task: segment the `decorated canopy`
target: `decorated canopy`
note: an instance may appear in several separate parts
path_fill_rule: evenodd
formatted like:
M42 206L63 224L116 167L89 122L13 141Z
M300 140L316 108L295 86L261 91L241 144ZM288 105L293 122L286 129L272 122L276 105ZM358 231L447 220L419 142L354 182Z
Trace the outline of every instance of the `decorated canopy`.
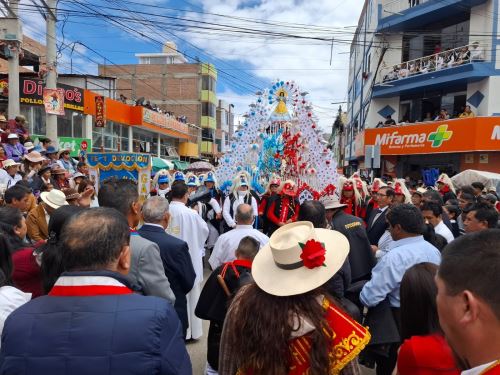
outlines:
M245 122L236 130L230 145L230 151L224 154L216 171L217 177L222 190L230 191L231 181L237 173L245 171L251 176L253 189L262 193L272 175L278 175L284 180L291 179L296 182L303 199L316 199L321 195L334 193L338 178L335 161L331 150L327 149L321 131L317 125L317 119L313 112L313 104L307 100L307 92L302 92L295 82L276 81L270 88L256 94L256 101L250 105Z

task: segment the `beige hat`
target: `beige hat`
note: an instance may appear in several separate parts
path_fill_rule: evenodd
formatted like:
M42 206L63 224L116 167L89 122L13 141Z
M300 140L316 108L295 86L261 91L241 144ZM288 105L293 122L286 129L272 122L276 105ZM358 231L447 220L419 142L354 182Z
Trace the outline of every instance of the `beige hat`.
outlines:
M20 164L11 159L5 159L2 164L4 169L8 168L9 167L15 166L19 166Z
M47 159L46 158L42 156L39 152L35 151L30 151L25 157L28 161L34 162L35 163L42 162Z
M340 204L338 197L334 195L326 195L328 196L321 197L319 201L322 203L326 210L330 209L334 209L346 207L348 205L344 204Z
M0 122L7 122L7 118L3 115L0 115Z
M311 222L302 221L285 225L274 232L269 241L257 254L252 264L252 275L257 285L267 293L277 296L288 296L302 294L320 287L334 275L342 266L349 252L349 243L346 237L339 232L325 229L315 229Z
M29 151L35 148L34 144L31 142L25 142L23 146L25 147L25 149Z
M55 189L54 189L49 192L42 192L40 196L43 202L55 209L68 204L66 200L66 196L62 191Z

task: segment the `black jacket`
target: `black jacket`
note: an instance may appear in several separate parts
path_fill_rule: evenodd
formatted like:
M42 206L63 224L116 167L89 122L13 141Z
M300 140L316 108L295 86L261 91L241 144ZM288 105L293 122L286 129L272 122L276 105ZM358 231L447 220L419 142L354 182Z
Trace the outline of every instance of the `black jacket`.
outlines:
M386 214L388 209L386 209L377 219L374 223L373 220L377 214L377 210L372 210L369 218L367 224L367 233L369 241L371 245L378 245L378 241L386 230L388 226L385 219Z
M352 283L361 280L369 280L371 276L371 269L375 266L376 262L375 258L373 254L363 221L359 218L345 213L344 211L340 210L333 218L331 223L332 229L339 231L347 237L350 245L350 250L348 258L350 263Z
M188 327L187 302L186 295L193 287L196 276L189 253L188 243L166 233L162 228L146 224L137 232L143 237L157 244L160 250L160 255L162 259L165 274L170 282L170 286L176 298L174 306L184 329L184 336Z

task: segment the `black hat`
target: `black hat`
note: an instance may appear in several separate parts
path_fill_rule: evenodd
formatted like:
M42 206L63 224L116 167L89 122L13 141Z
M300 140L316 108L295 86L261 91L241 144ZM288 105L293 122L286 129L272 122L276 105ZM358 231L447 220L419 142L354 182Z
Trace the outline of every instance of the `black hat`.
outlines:
M43 167L38 171L38 175L40 176L45 172L48 170L51 170L51 167L47 165L48 166Z

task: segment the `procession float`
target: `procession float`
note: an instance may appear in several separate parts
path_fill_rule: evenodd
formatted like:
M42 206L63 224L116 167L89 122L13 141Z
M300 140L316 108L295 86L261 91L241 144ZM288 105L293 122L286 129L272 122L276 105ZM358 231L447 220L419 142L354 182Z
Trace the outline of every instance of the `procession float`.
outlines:
M257 92L255 101L249 105L249 109L244 122L235 130L233 138L230 143L230 150L223 155L216 170L220 188L226 194L230 192L234 177L245 173L251 182L252 189L260 194L264 193L271 180L277 177L282 181L294 181L299 201L318 199L323 196L334 194L338 182L337 165L332 153L323 138L323 133L317 124L317 118L314 114L312 103L307 99L308 93L301 90L294 81L281 81L277 80L269 89Z

